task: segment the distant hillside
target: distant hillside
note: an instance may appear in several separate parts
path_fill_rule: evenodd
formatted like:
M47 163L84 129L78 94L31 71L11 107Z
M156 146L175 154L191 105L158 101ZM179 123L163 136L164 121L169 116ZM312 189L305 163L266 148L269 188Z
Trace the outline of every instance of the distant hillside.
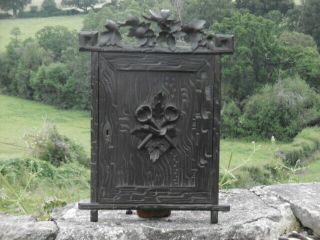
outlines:
M44 1L45 0L31 0L31 3L28 5L26 7L24 11L29 11L31 7L35 7L34 6L38 8L39 11L41 8L41 6ZM63 6L61 6L61 4L62 0L55 0L56 3L58 8L63 8ZM110 2L110 0L99 0L100 3ZM7 11L4 11L0 9L0 13L2 13ZM11 11L8 12L11 14Z
M45 26L55 26L59 25L62 26L66 26L68 29L73 30L80 31L82 27L82 23L83 21L84 15L78 15L76 16L50 17L46 18L38 18L16 19L10 19L0 20L0 52L4 51L6 47L10 41L11 37L10 33L13 28L19 27L22 33L19 39L23 40L29 37L34 37L35 33Z
M36 6L40 9L42 4L44 0L31 0L31 3L26 7L26 11L30 10L31 5L32 6ZM55 0L56 3L59 8L61 5L62 0Z

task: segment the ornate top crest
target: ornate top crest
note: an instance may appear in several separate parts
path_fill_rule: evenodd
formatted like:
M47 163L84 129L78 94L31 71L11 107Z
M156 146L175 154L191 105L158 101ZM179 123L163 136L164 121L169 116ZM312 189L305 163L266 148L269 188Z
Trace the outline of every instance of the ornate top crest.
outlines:
M154 48L167 49L170 51L176 51L179 49L195 51L201 49L208 51L213 51L220 50L221 53L233 52L233 36L229 35L218 35L209 34L204 31L205 21L203 20L193 20L187 24L183 24L179 21L172 18L169 10L162 10L159 12L149 10L150 16L142 16L145 21L141 21L137 16L129 15L126 21L121 23L117 23L108 19L105 25L106 31L100 33L96 32L81 32L79 36L80 49L85 50L89 50L93 48L118 48L120 49L124 47L120 30L120 28L128 28L128 32L127 36L136 39L138 43L138 48ZM159 31L152 30L152 22L156 23L159 27ZM177 42L181 43L181 46L177 47Z

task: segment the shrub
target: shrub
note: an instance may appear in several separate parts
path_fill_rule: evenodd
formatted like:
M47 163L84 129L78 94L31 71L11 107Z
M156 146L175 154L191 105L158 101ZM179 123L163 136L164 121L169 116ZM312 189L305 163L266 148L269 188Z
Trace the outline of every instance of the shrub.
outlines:
M40 46L44 48L45 50L50 51L53 53L54 57L55 60L59 60L62 56L62 52L68 48L68 47L72 47L77 45L77 35L75 32L69 31L67 27L61 26L49 26L44 28L43 28L36 33L36 38Z
M210 28L215 32L230 34L234 34L236 41L235 51L233 55L222 57L223 72L223 83L222 88L224 96L228 96L237 102L241 102L251 95L255 93L256 89L263 87L267 83L272 83L276 82L280 67L281 58L279 59L281 52L280 46L278 42L278 35L281 30L277 24L270 20L247 13L241 14L236 12L232 17L226 18L219 23Z
M283 147L276 153L276 156L282 159L285 164L290 166L294 166L296 165L298 161L302 162L306 159L311 156L317 151L320 149L320 128L306 128L300 133L295 137L293 143Z
M49 104L58 106L62 108L69 108L74 107L77 103L79 97L77 89L77 81L73 78L71 73L67 65L63 63L53 63L47 66L44 65L39 68L36 74L34 74L31 80L31 85L34 90L34 99Z
M10 91L8 89L10 85L10 81L11 83L9 76L10 66L9 68L8 60L4 54L0 53L0 93L2 92L6 92Z
M62 206L67 202L72 202L77 201L81 198L88 197L89 183L89 170L85 167L76 162L67 163L59 167L55 167L49 162L33 158L15 158L6 160L2 159L0 162L0 181L1 185L0 190L1 196L0 207L0 211L17 214L31 214L41 219L46 220L50 218L49 214L53 208Z
M49 64L52 60L50 56L44 49L40 47L38 43L32 39L28 39L24 41L20 50L20 55L14 78L16 95L24 98L31 99L33 98L33 90L30 82L32 74L42 65Z
M236 105L234 101L230 101L230 102L225 104L222 110L222 121L221 123L222 127L221 131L222 137L238 138L241 134L242 136L241 117L242 113L238 106Z
M82 146L78 145L70 139L63 135L59 134L55 126L49 125L45 125L43 129L38 132L27 134L25 137L28 149L30 150L31 154L35 157L49 162L55 166L60 166L64 163L74 161L76 161L84 165L88 165L88 158Z
M257 138L265 138L269 139L273 136L279 140L286 141L290 140L294 137L311 121L320 115L320 96L308 86L309 85L298 77L293 77L295 78L278 81L274 86L267 85L258 93L250 97L244 108L243 121L243 128L247 135Z

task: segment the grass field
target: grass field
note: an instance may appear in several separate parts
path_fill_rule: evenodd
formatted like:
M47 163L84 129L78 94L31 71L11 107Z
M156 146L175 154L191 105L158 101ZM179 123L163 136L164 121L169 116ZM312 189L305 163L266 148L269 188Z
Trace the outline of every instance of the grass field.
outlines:
M42 127L45 121L56 125L60 133L69 137L85 147L88 153L90 149L90 121L88 112L74 111L67 111L58 109L54 107L39 103L9 96L0 95L0 108L1 112L0 119L0 158L7 158L8 156L21 155L26 153L23 137L26 133ZM232 154L231 168L249 160L251 165L260 166L266 163L273 161L274 157L274 153L282 144L272 144L268 142L261 142L253 144L252 142L242 142L230 140L222 140L221 145L221 156L222 166L226 167Z
M4 159L11 158L15 156L22 156L27 154L23 137L27 133L41 128L45 121L56 125L59 132L71 138L84 147L88 154L90 150L90 117L88 112L74 111L69 111L58 109L54 107L32 101L9 96L0 95L0 108L1 112L0 119L0 159ZM249 142L233 140L221 140L221 168L227 168L231 156L231 161L230 168L234 168L242 165L262 167L266 164L270 164L280 160L275 159L275 152L287 144L282 143L260 142ZM320 164L316 161L305 169L313 176L303 174L301 177L303 180L310 181L314 180L316 173L315 169L320 169Z
M42 127L46 120L47 121L56 125L59 132L71 138L80 144L85 147L86 151L89 152L90 130L90 121L88 112L74 111L68 111L60 110L50 106L30 101L8 96L0 95L0 158L6 158L16 156L20 156L26 154L25 144L23 138L24 134Z
M13 28L19 27L22 33L20 37L21 39L25 39L30 37L34 37L35 33L45 26L55 26L59 25L64 26L71 30L75 30L79 31L82 27L82 22L84 17L82 14L77 16L65 16L59 17L37 18L11 19L0 20L0 51L4 51L5 48L10 41L11 36L10 33Z
M18 214L31 214L42 219L49 219L47 208L61 206L55 204L78 201L89 197L89 169L81 166L77 163L69 163L57 168L43 161L30 158L23 139L24 134L42 128L45 121L55 124L60 133L67 136L83 146L89 156L90 146L90 117L88 112L60 110L48 105L9 96L0 95L0 169L8 169L6 177L0 173L0 193L6 193L0 199L0 211ZM226 176L228 180L231 175L235 175L238 186L251 186L257 184L256 180L246 177L250 172L243 171L243 167L249 167L253 169L253 175L263 176L258 169L264 169L265 164L281 164L280 160L275 158L275 151L288 144L265 142L250 142L234 140L221 140L221 173L229 173L221 176L221 184ZM270 183L283 182L309 182L320 181L320 155L319 153L309 161L306 167L297 171L293 169L289 181L287 177L282 181L271 179ZM30 172L30 164L37 166L39 173ZM231 183L222 184L223 187L232 187L235 179L231 178ZM290 173L291 169L283 173Z

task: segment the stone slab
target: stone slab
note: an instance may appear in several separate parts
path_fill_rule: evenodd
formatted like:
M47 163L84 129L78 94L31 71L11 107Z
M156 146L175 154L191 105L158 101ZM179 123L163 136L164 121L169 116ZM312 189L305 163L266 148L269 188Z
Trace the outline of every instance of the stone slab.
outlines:
M294 214L298 218L302 225L311 229L312 229L315 235L320 237L320 183L312 183L310 184L300 184L280 185L268 186L264 188L265 191L273 193L283 201L289 203Z
M0 240L52 240L56 239L56 234L57 236L58 229L55 223L51 221L36 221L36 219L30 216L12 216L1 214L0 217Z
M249 190L241 189L236 189L220 193L220 204L230 204L232 207L230 213L219 213L219 224L214 225L210 224L210 213L205 211L173 211L171 217L160 220L148 220L139 218L136 214L126 216L125 211L99 211L99 223L91 223L89 220L89 211L82 210L78 210L76 205L69 206L63 209L57 210L53 215L59 229L57 240L76 240L115 239L130 240L145 239L160 240L164 239L187 240L208 239L213 240L217 239L222 240L240 239L251 240L275 240L281 235L291 230L295 229L298 223L292 212L288 203L280 203L275 207L270 205L254 193Z
M43 240L51 240L55 239L62 240L81 240L110 239L131 240L144 239L159 240L170 239L203 240L207 239L214 240L276 240L281 236L288 236L288 233L301 227L299 221L306 227L312 229L314 233L319 235L320 227L320 184L291 184L287 185L263 186L248 189L236 189L220 192L220 204L231 204L231 211L227 213L219 213L219 224L210 225L210 213L205 211L173 211L171 217L159 220L141 219L135 214L126 216L125 211L99 211L99 223L90 222L90 211L79 210L76 203L54 211L53 216L54 221L40 222L29 216L16 216L0 215L0 240Z

